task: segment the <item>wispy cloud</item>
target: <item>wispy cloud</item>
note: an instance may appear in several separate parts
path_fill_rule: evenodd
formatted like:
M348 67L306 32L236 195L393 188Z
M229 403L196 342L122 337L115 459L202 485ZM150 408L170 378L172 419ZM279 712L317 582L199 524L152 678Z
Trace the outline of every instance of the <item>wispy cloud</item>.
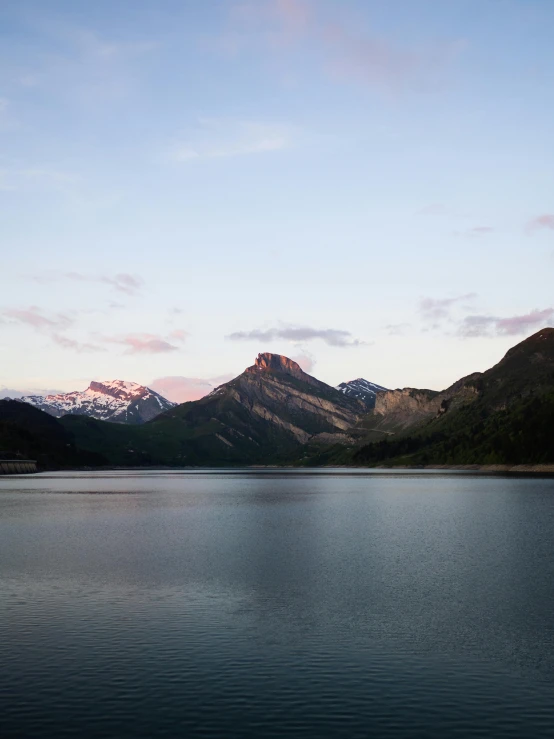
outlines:
M526 231L530 234L536 231L545 229L554 230L554 214L542 214L530 220L526 225Z
M289 147L291 142L291 132L283 125L251 121L235 121L219 119L202 119L195 131L183 136L181 140L172 147L171 158L177 162L183 162L199 159L215 159L275 152Z
M68 315L62 313L47 315L38 306L31 306L27 308L15 308L5 309L1 314L8 323L17 323L26 325L41 331L50 331L54 329L64 329L69 327L74 322Z
M31 306L27 308L8 308L0 311L0 323L27 326L47 336L55 344L61 348L78 352L93 352L106 351L106 345L119 345L125 349L126 353L137 354L154 354L178 351L178 344L184 344L189 334L184 329L174 329L167 336L142 332L110 336L102 335L98 333L91 334L91 341L78 339L67 335L67 330L74 326L75 321L73 315L65 313L47 313L37 306ZM130 287L129 281L123 281L124 292Z
M60 334L55 333L51 335L51 337L54 343L65 349L68 349L79 353L88 352L95 352L106 351L101 347L88 342L81 342Z
M104 337L105 342L114 344L118 344L126 348L126 353L131 354L157 354L178 351L178 347L168 341L168 339L162 336L148 333L137 333L111 337Z
M337 347L350 347L359 346L366 343L353 337L351 333L345 330L331 329L317 329L305 326L300 326L284 325L284 326L266 329L256 329L249 331L241 331L230 334L226 338L235 341L249 341L268 342L280 339L295 342L305 342L320 339L330 346Z
M554 307L540 310L536 309L526 314L507 317L501 317L489 315L470 315L465 317L462 322L459 331L461 335L468 338L501 335L521 335L526 334L535 329L537 330L554 321Z
M395 324L388 324L384 327L389 335L400 336L404 335L411 326L411 324L407 323L399 323Z
M461 233L461 235L467 238L478 238L489 235L494 232L495 228L488 226L477 226Z
M495 228L488 226L477 226L462 231L458 230L453 232L453 235L459 237L467 239L475 239L482 238L495 232Z
M429 45L425 48L409 48L394 43L388 38L361 28L356 18L349 13L347 4L343 3L334 17L330 17L320 3L307 0L269 0L262 2L252 1L236 3L232 12L232 32L223 46L235 53L254 44L262 50L280 54L291 49L305 50L307 44L312 47L325 74L336 81L351 82L375 88L397 89L409 86L413 89L426 89L438 80L448 62L463 46L461 41Z
M473 234L477 235L484 234L488 234L494 231L494 228L489 226L476 226L478 227L474 227L469 231Z
M74 323L74 318L66 313L47 314L37 306L32 306L28 308L14 308L6 309L0 313L0 318L4 323L28 326L46 336L55 344L63 348L78 352L94 352L103 351L102 347L90 342L82 342L70 337L65 333Z
M450 312L453 307L470 303L477 297L475 293L468 293L463 295L447 298L438 299L427 297L420 299L419 306L419 311L425 321L439 321L450 317Z
M118 273L114 275L96 275L71 271L66 272L56 271L52 271L38 275L34 275L33 279L40 283L46 283L65 280L80 282L99 283L108 285L117 291L131 296L137 294L143 286L144 282L139 276L127 273Z

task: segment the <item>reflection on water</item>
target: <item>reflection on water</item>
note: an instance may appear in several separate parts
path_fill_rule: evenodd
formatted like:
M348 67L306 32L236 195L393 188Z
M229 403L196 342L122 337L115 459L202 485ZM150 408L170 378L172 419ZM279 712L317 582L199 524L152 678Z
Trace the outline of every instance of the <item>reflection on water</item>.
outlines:
M66 473L0 479L0 729L3 736L52 736L358 737L554 736L554 709L551 698L554 681L554 481L437 473L369 473L361 471L200 471L182 472Z

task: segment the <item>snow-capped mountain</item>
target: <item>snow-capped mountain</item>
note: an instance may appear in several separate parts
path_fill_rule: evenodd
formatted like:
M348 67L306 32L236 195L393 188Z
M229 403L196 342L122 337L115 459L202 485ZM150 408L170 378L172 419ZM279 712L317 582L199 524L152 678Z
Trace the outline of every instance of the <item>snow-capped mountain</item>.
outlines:
M370 382L362 378L358 378L347 382L340 383L336 388L346 396L360 400L365 403L368 408L373 408L375 405L375 398L378 393L387 391L387 388L381 386Z
M21 401L28 403L56 417L67 415L85 415L100 420L128 424L142 424L176 405L151 389L136 383L117 380L99 382L92 381L86 390L45 396L33 395L21 397Z

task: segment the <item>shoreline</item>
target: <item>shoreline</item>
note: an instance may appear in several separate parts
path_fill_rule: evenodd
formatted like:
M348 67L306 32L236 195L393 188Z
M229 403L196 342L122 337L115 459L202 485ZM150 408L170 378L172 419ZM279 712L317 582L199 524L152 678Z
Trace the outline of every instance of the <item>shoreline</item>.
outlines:
M398 465L389 467L381 466L376 467L373 469L411 469L436 470L469 471L492 473L527 474L541 474L554 475L554 464L517 464L513 465L505 464L475 464L455 465L433 465L411 466L402 466Z
M114 472L197 471L204 471L275 470L307 470L311 471L336 469L345 471L350 469L360 471L365 470L369 472L414 471L453 471L470 472L486 474L498 474L544 476L554 476L554 464L493 464L395 465L323 465L317 466L279 465L272 464L264 465L211 466L182 466L178 467L161 465L157 466L132 466L81 467L58 469L39 470L34 474L64 472Z

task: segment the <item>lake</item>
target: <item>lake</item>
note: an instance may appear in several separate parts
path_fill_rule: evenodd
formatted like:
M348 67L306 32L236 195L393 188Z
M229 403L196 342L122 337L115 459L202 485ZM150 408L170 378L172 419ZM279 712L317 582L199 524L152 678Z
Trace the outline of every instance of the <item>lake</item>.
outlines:
M340 469L54 473L0 478L0 735L4 737L241 737L426 737L553 737L554 725L554 480L436 472L349 471Z

